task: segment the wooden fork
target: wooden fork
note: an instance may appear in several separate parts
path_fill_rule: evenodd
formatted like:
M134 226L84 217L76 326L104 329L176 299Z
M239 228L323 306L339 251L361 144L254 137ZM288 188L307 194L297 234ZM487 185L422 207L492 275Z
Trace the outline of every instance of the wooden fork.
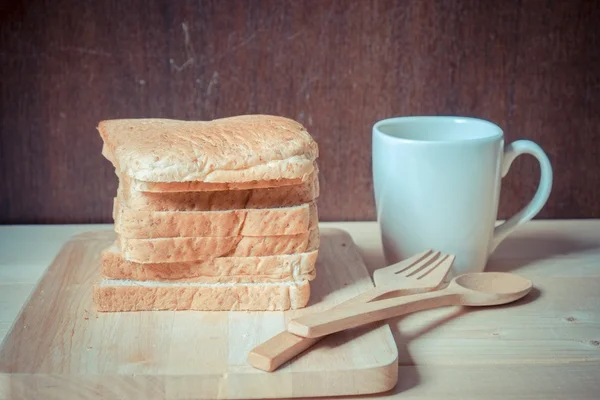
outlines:
M443 281L454 261L454 256L428 250L403 261L375 271L373 277L376 286L369 290L334 307L334 308L356 304L365 303L385 297L393 297L428 292L437 289L442 285ZM275 336L251 350L248 356L248 361L253 367L270 372L317 343L321 338L308 338L295 335L286 330Z

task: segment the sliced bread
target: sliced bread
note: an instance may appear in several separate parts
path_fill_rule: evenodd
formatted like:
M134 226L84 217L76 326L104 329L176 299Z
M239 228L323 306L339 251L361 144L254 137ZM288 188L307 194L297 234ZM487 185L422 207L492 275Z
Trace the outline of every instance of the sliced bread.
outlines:
M128 261L143 263L158 263L187 262L212 259L220 257L245 257L300 253L319 249L319 229L313 229L305 233L295 235L250 237L238 236L216 237L182 237L145 239L127 238L117 234L117 242L123 258Z
M118 198L115 198L113 210L114 226L115 231L124 237L133 238L202 237L247 236L269 236L301 234L318 227L317 206L313 203L298 206L267 209L250 209L219 211L140 211L131 209L121 203Z
M316 277L315 266L318 254L317 250L298 254L251 257L224 257L203 261L183 263L158 263L144 264L127 261L123 259L117 246L114 244L101 252L101 273L106 278L114 280L198 282L207 283L247 282L271 282L312 280Z
M175 283L144 281L112 280L103 280L94 287L94 301L99 312L107 312L170 310L231 311L279 311L302 308L307 305L310 297L310 287L308 281L303 281L252 283L187 283L179 282Z
M174 192L145 192L134 189L127 178L119 180L118 196L124 204L133 209L142 210L169 211L201 211L285 207L298 205L315 201L319 196L319 181L317 175L302 184L269 188L240 190L206 191Z
M115 172L120 181L129 186L132 190L151 193L210 192L220 191L270 189L291 186L298 186L309 183L314 180L318 179L318 165L315 160L312 167L312 172L308 173L297 178L293 178L264 180L256 180L245 182L209 182L197 181L175 182L149 182L136 179L122 174L115 166ZM116 165L114 158L110 153L109 147L104 144L102 148L102 153L107 160Z
M129 183L134 190L145 192L158 193L183 192L195 192L202 191L206 192L217 191L246 190L275 188L289 186L298 186L311 181L318 175L318 167L316 162L314 162L311 172L304 175L298 178L261 180L256 180L245 182L230 182L218 183L197 181L181 182L149 182L131 178L128 179Z
M106 147L105 153L120 175L126 175L137 180L147 182L185 182L232 183L279 180L305 180L314 170L313 163L318 156L318 146L311 136L301 124L288 118L265 115L244 115L208 121L186 121L166 119L126 119L101 121L97 127Z

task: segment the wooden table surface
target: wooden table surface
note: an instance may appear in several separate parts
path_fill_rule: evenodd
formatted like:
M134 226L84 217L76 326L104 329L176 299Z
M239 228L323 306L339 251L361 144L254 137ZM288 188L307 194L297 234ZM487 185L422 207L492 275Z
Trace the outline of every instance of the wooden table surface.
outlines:
M514 306L504 306L491 309L468 310L457 307L450 307L413 314L390 322L399 350L399 382L393 392L367 398L438 399L479 399L525 398L530 399L600 399L600 220L580 220L576 221L532 221L507 239L492 256L488 265L489 270L514 272L534 280L534 292ZM99 229L112 229L112 225L48 225L44 226L0 226L0 340L4 337L36 283L61 247L72 234ZM322 227L338 227L350 233L360 250L362 256L371 271L384 265L377 227L375 222L347 222L343 223L321 223Z

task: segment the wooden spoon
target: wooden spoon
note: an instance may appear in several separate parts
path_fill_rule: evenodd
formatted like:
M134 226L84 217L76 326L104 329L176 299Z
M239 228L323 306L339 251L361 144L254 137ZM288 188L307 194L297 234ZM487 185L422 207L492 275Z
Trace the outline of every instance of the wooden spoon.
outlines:
M343 330L417 311L452 305L475 306L487 306L503 304L515 301L526 295L532 288L532 281L510 273L490 272L463 274L453 279L445 289L438 291L376 301L368 303L341 307L326 311L307 315L291 320L288 325L288 331L297 335L310 338L319 337Z

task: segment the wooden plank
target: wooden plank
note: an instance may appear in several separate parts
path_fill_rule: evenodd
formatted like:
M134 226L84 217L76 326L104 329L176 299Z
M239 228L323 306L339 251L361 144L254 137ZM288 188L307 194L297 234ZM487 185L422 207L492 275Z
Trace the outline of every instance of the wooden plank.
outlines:
M372 400L401 399L405 400L470 399L503 400L510 398L534 400L596 400L600 391L600 363L576 363L557 365L522 365L518 364L477 366L451 365L419 367L415 366L399 366L399 384L391 391L364 397ZM121 376L106 376L114 384L104 392L108 398L128 398L134 393L142 398L153 400L176 399L164 392L162 379L148 377L144 380L141 376L137 384L126 383ZM5 395L1 398L26 398L35 389L44 389L44 399L61 400L65 395L59 390L63 376L47 376L46 386L35 388L23 386L10 392L2 392L2 379L0 375L0 396ZM78 398L97 398L98 392L82 388L78 393ZM358 397L341 396L337 399L357 399Z
M598 148L600 60L594 44L600 40L600 8L594 0L552 2L509 0L498 2L475 0L415 1L375 0L248 0L232 6L230 1L212 0L152 1L141 0L117 1L32 0L25 2L5 2L0 18L0 64L2 117L0 121L0 171L4 171L0 223L84 223L111 220L111 206L117 183L111 167L100 155L101 143L94 126L103 118L156 117L203 119L257 112L285 115L304 123L320 144L323 192L318 206L322 221L375 219L371 173L370 133L373 122L389 116L424 114L458 114L492 119L506 130L507 142L521 138L534 140L544 148L555 166L554 190L540 218L600 218L600 174ZM538 181L538 166L530 157L520 157L503 183L500 218L511 216L531 199Z
M507 239L492 256L488 269L513 272L532 279L536 288L532 294L515 305L467 311L458 307L452 307L413 314L391 324L398 347L400 363L424 366L451 364L569 363L577 361L594 361L600 358L600 300L598 296L600 292L600 221L537 221L527 224ZM381 250L377 225L357 222L343 224L351 233L371 271L385 265Z
M112 229L112 225L107 224L91 225L34 225L0 226L0 283L36 283L48 266L56 256L63 245L73 236L82 232L94 230L105 230Z
M247 352L263 340L280 332L290 317L332 306L371 287L372 282L348 234L341 230L323 229L317 270L320 277L312 283L311 308L286 312L202 312L184 311L172 312L96 313L92 304L91 286L99 277L99 252L114 240L114 233L109 231L79 234L68 242L49 268L0 349L0 375L5 386L1 390L23 393L25 397L75 395L79 398L90 398L98 396L136 398L142 395L170 398L259 398L372 393L391 389L397 380L397 352L389 326L344 332L326 339L295 362L289 363L273 373L267 373L253 368L246 361Z
M0 265L0 282L4 285L9 285L13 284L16 285L27 284L31 285L36 283L36 279L40 277L46 270L47 266L42 263L35 264L28 264L16 266L14 265Z
M600 269L595 267L600 256L600 220L571 220L567 221L535 220L524 225L506 239L490 257L487 269L491 271L512 271L518 273L525 273L530 276L600 276ZM368 222L343 222L344 229L350 232L358 248L360 254L370 271L386 266L381 247L380 231L377 224ZM336 223L322 223L321 226L340 226Z
M410 315L391 324L398 347L400 363L397 386L392 392L368 397L378 399L394 397L405 399L472 398L503 399L507 397L537 399L596 399L600 390L598 351L595 341L600 333L598 310L598 258L593 243L600 243L600 221L536 221L526 225L515 234L515 238L560 237L560 242L547 246L541 241L531 241L529 246L518 246L518 239L498 251L494 257L510 264L511 258L529 260L514 271L531 277L541 290L541 296L531 303L463 314L454 307ZM75 226L31 227L5 227L0 227L0 259L11 260L16 268L5 267L17 275L23 258L47 265L55 255L45 249L53 246L52 239L71 231ZM118 375L105 375L107 381L115 383L104 392L111 398L121 398L139 394L152 399L168 398L164 379L153 376L131 382ZM376 267L382 255L375 223L322 223L322 227L342 227L351 234L371 268ZM0 323L13 324L6 312L7 306L15 315L27 296L11 285L0 286ZM23 386L44 390L44 399L64 398L64 392L59 390L68 378L63 375L48 375L44 382L23 381ZM252 337L261 342L271 334L268 330L254 324L254 329L246 331L248 336L228 345L228 357L241 362L235 352L248 347ZM18 236L20 241L30 238L39 244L36 250L46 257L33 258L32 254L15 255L17 241L9 240ZM126 368L131 370L148 359L138 356L149 347L141 341ZM79 387L80 398L96 396L96 387L91 377L89 383ZM171 380L168 392L172 398L190 383ZM7 395L8 377L0 375L0 398L19 397ZM136 335L128 330L114 331L104 326L106 335ZM87 363L87 374L94 374L101 370L102 364ZM267 385L257 373L253 380L256 386ZM287 366L292 370L306 360L302 358ZM32 274L40 269L32 269L31 281L36 281L39 277ZM83 335L79 340L90 343L90 337ZM83 367L81 360L73 356L72 361ZM229 329L235 328L235 321L229 321ZM18 394L18 385L13 385L13 394ZM168 331L168 320L161 329ZM137 323L146 324L141 317ZM23 292L32 290L31 284ZM292 383L284 382L288 389ZM90 352L89 360L94 360Z
M409 366L399 368L399 383L387 397L375 395L374 399L384 399L395 393L394 398L405 400L450 399L479 399L494 400L517 399L540 400L560 400L564 399L585 400L596 400L600 391L600 363L576 363L574 364L544 365L511 364L501 365L452 365L419 367Z
M0 343L4 338L15 321L23 305L31 294L35 286L34 284L0 284Z

